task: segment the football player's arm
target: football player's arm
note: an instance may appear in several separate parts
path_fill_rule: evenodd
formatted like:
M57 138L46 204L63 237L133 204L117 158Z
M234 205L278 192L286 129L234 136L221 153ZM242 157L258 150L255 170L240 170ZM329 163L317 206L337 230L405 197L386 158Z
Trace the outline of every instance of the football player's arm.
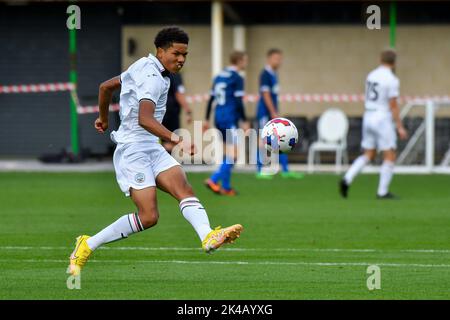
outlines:
M205 120L208 121L209 121L210 115L211 115L212 107L213 104L215 99L214 95L211 94L207 104L207 107L205 116Z
M206 112L205 116L205 120L203 123L203 131L208 130L210 126L209 124L209 120L211 113L213 104L215 99L213 94L211 94L207 104Z
M272 99L271 95L269 91L263 91L262 94L263 100L268 109L269 113L271 116L271 118L275 118L278 116L278 112L277 112Z
M237 111L240 121L241 119L244 123L243 122L242 127L246 132L249 128L250 130L250 123L247 118L245 113L245 109L242 96L240 97L236 97L236 103Z
M277 112L273 101L270 93L271 89L271 80L269 75L266 71L261 74L260 81L260 90L262 97L264 103L268 110L269 114L271 118L275 118L278 116L278 112Z
M407 132L404 127L401 120L400 115L399 107L397 102L397 98L399 95L399 90L400 84L398 80L399 79L395 79L390 85L388 88L389 105L393 119L395 123L399 136L402 140L407 138Z
M399 106L398 105L397 98L390 98L389 103L394 122L396 126L399 136L402 140L407 138L407 132L402 123L400 116Z
M139 105L138 124L146 130L152 134L160 138L161 140L170 142L181 145L181 149L187 152L192 156L196 151L194 144L188 141L183 141L182 137L181 137L174 133L169 130L154 118L154 114L156 107L155 103L151 100L147 99L141 99Z
M182 139L177 135L169 130L160 123L154 118L154 114L156 107L154 102L148 99L141 99L139 105L138 124L146 130L152 134L160 138L161 140L168 141L175 143L179 143Z
M238 116L239 114L239 119L243 121L247 121L247 116L246 118L245 110L242 97L236 97L236 105Z
M236 110L238 117L238 119L246 123L244 125L245 129L249 129L249 123L248 123L243 102L243 99L245 95L244 86L244 81L243 77L239 76L237 79L235 93L234 91L234 95L236 106Z
M99 116L95 122L95 127L97 131L101 133L105 132L108 127L108 122L109 106L111 102L112 95L116 90L120 89L121 85L120 76L115 77L110 79L100 84L99 89L98 103L99 107Z

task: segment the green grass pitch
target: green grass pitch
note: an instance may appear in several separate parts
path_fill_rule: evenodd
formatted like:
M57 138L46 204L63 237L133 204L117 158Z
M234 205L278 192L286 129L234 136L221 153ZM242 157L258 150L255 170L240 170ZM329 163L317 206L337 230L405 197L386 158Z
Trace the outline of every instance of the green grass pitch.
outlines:
M212 226L240 223L246 228L237 242L210 255L201 252L199 239L189 224L180 214L176 201L161 191L158 197L160 220L156 227L122 241L116 242L96 251L81 274L81 290L69 290L66 285L68 256L72 250L75 237L82 233L92 235L124 214L134 211L134 205L119 190L113 173L0 173L0 299L450 299L450 176L414 176L396 175L391 189L403 198L398 201L375 201L378 175L361 175L351 187L349 200L342 200L337 193L338 175L307 175L303 180L286 180L277 176L273 181L259 181L249 174L235 174L232 181L241 194L236 197L220 197L205 189L202 183L207 174L189 174L190 181L207 210ZM369 291L366 284L368 265L379 265L381 272L381 289Z

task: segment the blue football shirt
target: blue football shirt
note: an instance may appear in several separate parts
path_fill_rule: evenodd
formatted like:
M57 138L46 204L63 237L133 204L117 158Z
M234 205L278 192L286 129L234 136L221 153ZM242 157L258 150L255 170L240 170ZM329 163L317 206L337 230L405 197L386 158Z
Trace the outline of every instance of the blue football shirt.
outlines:
M244 96L244 78L239 74L235 68L231 67L227 67L219 74L214 79L211 94L214 98L215 102L215 120L216 126L220 126L220 127L236 125L239 119L239 111L238 111L236 99Z
M274 70L273 70L268 66L266 66L261 73L259 83L260 84L259 89L260 98L259 99L257 109L257 118L259 119L265 117L271 117L267 106L262 96L262 92L270 92L271 97L276 110L278 110L278 94L279 92L278 77Z

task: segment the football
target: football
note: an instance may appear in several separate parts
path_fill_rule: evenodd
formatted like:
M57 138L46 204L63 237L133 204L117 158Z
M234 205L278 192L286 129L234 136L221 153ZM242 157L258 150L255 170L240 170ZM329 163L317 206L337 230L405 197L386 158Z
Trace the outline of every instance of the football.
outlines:
M261 135L264 145L266 149L272 152L278 152L285 153L291 151L295 147L298 142L298 131L295 125L289 120L285 118L274 118L265 124L262 131Z

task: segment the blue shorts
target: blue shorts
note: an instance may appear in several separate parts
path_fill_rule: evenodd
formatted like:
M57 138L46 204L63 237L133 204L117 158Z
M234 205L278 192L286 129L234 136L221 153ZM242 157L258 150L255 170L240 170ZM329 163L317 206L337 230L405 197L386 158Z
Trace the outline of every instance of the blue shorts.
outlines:
M259 117L258 116L257 124L257 128L258 130L262 130L264 126L270 119L271 118L267 115Z
M219 130L222 136L223 142L227 143L228 144L237 144L238 142L237 126L235 125L226 125L216 124L217 131L218 130Z

